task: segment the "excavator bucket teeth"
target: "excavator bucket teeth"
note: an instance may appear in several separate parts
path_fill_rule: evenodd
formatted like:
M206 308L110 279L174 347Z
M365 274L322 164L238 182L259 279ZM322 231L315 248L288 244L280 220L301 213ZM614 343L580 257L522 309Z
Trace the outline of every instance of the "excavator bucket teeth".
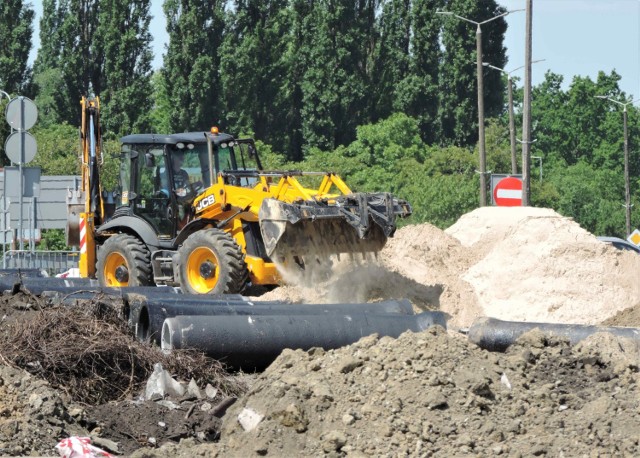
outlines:
M388 237L392 236L396 228L396 218L410 216L411 208L407 202L397 199L386 193L356 193L329 199L322 199L289 203L273 199L264 199L259 214L260 226L267 254L290 255L356 253L376 252L381 250Z

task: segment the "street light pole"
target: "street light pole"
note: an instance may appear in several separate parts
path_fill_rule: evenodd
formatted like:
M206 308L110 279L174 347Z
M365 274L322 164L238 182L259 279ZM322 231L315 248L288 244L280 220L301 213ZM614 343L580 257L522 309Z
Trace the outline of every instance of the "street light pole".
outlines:
M463 21L476 25L477 84L478 114L479 155L480 193L480 206L486 206L487 202L486 189L487 191L486 170L485 135L484 128L484 102L482 60L482 35L481 26L511 13L523 10L513 10L501 14L481 22L474 21L450 12L442 11L436 11L436 14L446 15L455 17Z
M482 34L480 25L478 23L476 33L477 73L477 100L478 112L479 134L479 156L480 178L480 206L482 207L487 205L486 191L487 187L486 178L486 162L485 139L484 103L483 86L482 55Z
M631 214L630 191L629 162L628 139L628 131L627 124L628 126L627 106L631 105L639 100L632 100L623 103L605 96L594 96L597 98L610 101L623 107L623 128L624 150L624 169L625 191L625 202L626 236L631 235Z
M510 71L507 71L501 68L491 65L488 63L483 63L483 66L499 71L507 76L508 88L508 105L509 123L510 141L511 155L512 173L513 175L517 174L516 145L516 139L513 96L513 83L511 74L516 71L524 68L524 65L516 68ZM535 63L545 60L541 59L531 62Z
M531 77L532 33L532 0L526 0L526 19L525 54L524 96L523 102L522 161L522 180L523 184L522 203L522 207L530 205L530 169L531 125Z

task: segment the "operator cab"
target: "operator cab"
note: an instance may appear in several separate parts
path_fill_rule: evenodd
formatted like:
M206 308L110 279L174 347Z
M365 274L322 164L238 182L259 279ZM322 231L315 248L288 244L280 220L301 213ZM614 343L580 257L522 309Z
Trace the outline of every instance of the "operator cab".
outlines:
M120 193L117 199L115 217L119 215L134 215L147 221L161 240L172 240L192 217L192 204L195 198L216 180L216 176L221 175L228 184L239 186L255 186L260 165L253 140L237 140L226 133L191 132L170 135L142 134L129 135L121 138L120 171L119 175ZM213 161L213 174L210 168Z

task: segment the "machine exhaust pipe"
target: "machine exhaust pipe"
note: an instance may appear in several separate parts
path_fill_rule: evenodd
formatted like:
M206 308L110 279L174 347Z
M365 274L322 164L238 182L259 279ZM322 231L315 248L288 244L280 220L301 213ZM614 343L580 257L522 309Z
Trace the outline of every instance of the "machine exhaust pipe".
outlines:
M572 324L561 324L526 322L516 322L504 321L493 318L481 318L476 320L469 330L468 335L469 340L485 350L503 352L523 334L534 329L539 329L545 336L567 338L572 345L596 333L607 332L619 337L630 338L640 344L640 328L612 327Z
M446 314L439 312L424 312L418 315L377 315L353 311L348 314L285 315L178 316L165 319L162 327L161 348L165 351L176 349L193 348L199 350L231 367L246 370L259 370L268 367L285 348L308 350L314 347L320 347L326 350L337 348L354 343L363 337L376 333L380 336L397 337L405 331L419 332L435 325L446 327Z

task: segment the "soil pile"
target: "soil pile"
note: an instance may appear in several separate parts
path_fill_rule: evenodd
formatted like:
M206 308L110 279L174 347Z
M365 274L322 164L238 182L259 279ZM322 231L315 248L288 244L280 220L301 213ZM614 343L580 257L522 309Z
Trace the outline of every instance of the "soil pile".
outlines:
M70 400L56 390L52 389L46 381L32 376L22 370L0 365L0 424L0 455L4 456L41 455L51 455L59 439L74 435L88 436L88 431L80 425L79 418L82 409L70 406Z
M422 333L405 333L398 339L367 337L355 344L336 351L285 351L257 381L251 391L231 408L225 417L220 444L192 448L186 443L135 456L260 456L491 456L496 455L519 456L574 456L598 453L628 455L640 454L640 419L636 414L639 404L638 348L630 341L618 340L608 335L596 335L572 348L565 341L544 339L536 330L524 336L505 354L490 353L479 349L462 338L454 338L438 327Z

